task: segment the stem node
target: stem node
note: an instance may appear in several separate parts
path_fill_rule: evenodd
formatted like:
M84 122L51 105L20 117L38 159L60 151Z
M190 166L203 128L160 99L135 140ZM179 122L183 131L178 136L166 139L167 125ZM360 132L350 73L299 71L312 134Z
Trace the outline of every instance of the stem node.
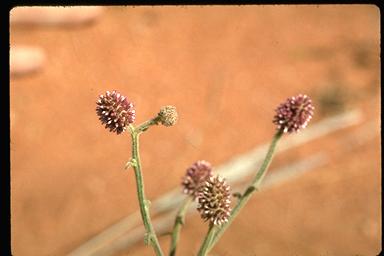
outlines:
M138 130L132 126L130 126L131 135L132 141L132 158L130 161L135 173L136 181L137 192L140 209L141 214L143 222L146 232L144 236L144 244L152 246L157 256L163 256L163 253L153 227L151 220L149 211L150 201L146 199L144 189L144 182L141 169L139 150L139 141L140 129ZM146 122L145 125L150 126L150 122Z

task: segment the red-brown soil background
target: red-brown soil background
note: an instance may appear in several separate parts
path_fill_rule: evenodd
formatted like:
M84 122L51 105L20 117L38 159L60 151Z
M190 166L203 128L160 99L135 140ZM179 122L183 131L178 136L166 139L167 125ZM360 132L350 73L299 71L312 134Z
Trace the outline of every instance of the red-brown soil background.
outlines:
M65 255L94 235L138 209L133 172L122 169L130 154L130 139L128 134L118 136L107 131L100 124L95 113L95 102L99 94L115 89L126 95L135 104L138 124L154 116L162 105L176 105L180 116L178 124L172 128L156 127L142 135L141 151L147 195L151 200L179 185L180 178L191 163L199 159L206 159L216 166L271 139L275 129L271 121L276 106L288 96L305 93L313 97L316 113L309 126L332 114L335 108L321 102L321 95L331 91L327 97L341 101L331 89L338 88L343 97L339 110L364 109L364 122L380 120L380 9L372 5L269 6L108 7L96 23L73 27L11 26L11 45L41 46L47 54L46 64L40 73L11 79L11 200L12 250L15 256ZM325 166L281 185L256 194L213 251L211 255L377 255L381 248L381 153L379 132L363 144L350 150L350 145L338 140L352 129L327 136L276 157L271 169L305 157L320 149L330 154L332 161ZM194 255L207 228L196 214L188 220L182 234L179 255ZM152 249L141 243L118 255L152 255ZM163 248L168 249L169 237L160 238Z

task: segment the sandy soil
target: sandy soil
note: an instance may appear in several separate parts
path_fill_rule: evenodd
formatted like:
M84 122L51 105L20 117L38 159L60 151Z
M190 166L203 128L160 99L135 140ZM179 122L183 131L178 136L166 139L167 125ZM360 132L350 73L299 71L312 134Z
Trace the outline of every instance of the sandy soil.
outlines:
M107 131L100 124L95 114L95 104L98 94L114 89L119 90L135 103L138 124L155 115L161 106L171 104L176 106L180 115L179 123L172 128L155 127L142 136L141 145L147 195L152 199L177 186L186 168L197 159L205 159L216 165L269 140L275 131L271 121L276 105L289 96L305 92L313 98L317 111L312 123L341 110L363 108L366 114L364 121L379 121L380 107L380 65L379 58L380 14L376 6L312 6L141 7L111 7L96 23L77 27L11 26L11 44L41 46L47 54L46 65L42 71L25 77L16 77L11 80L11 176L12 244L13 256L64 255L102 230L137 209L133 172L122 170L130 154L129 134L118 136ZM327 166L287 183L257 194L213 251L212 255L375 255L381 250L380 132L371 139L349 151L350 144L337 141L348 130L311 143L277 158L273 165L283 165L289 159L299 159L317 150L326 150L334 157ZM196 216L189 219L182 235L179 255L194 255L207 228ZM118 255L152 255L151 249L141 244ZM169 237L163 237L160 242L167 248Z

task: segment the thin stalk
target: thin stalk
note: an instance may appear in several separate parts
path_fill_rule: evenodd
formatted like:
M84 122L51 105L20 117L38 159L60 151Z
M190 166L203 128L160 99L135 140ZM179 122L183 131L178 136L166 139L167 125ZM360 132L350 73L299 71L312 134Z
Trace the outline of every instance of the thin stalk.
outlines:
M171 256L175 256L176 254L176 250L180 234L181 229L184 224L185 215L191 202L192 202L192 197L188 196L183 202L178 211L176 216L172 233L170 251L169 255Z
M160 117L158 116L155 117L137 126L134 130L138 133L140 133L146 131L150 126L154 125L158 125Z
M210 244L212 243L216 230L217 232L217 227L212 223L210 223L208 231L202 244L198 253L198 256L204 256L208 253L210 249Z
M254 192L257 191L262 181L265 176L269 166L272 160L277 143L282 136L284 131L280 130L274 135L271 143L265 158L261 166L251 183L246 189L239 199L236 205L232 211L227 223L223 224L220 228L216 233L209 247L208 251L213 248L213 247L217 242L236 217L240 211L246 204Z
M141 165L139 151L139 135L141 130L135 129L131 126L130 126L132 142L132 166L134 170L136 178L137 192L141 215L146 232L144 240L146 244L150 244L153 248L157 256L163 256L163 253L151 222L149 211L149 201L145 198L144 185L143 178L141 170ZM148 124L147 128L150 126Z

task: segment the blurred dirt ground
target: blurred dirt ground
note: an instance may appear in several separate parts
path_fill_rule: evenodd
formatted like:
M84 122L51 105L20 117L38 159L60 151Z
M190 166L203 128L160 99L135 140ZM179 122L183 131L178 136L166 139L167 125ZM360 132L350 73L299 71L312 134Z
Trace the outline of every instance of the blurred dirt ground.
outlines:
M341 137L371 121L380 126L380 10L374 5L260 6L109 7L97 22L83 26L65 27L12 26L10 31L11 45L41 46L47 54L47 62L42 71L25 77L16 77L11 80L11 200L12 250L14 256L49 255L65 255L99 232L138 209L133 172L122 170L130 155L130 140L128 134L118 136L107 131L100 124L95 113L95 102L99 94L115 89L126 95L135 103L138 124L155 115L161 106L171 104L177 107L180 117L178 124L171 128L153 127L141 137L141 154L148 198L153 199L179 185L180 178L191 163L199 159L205 159L216 165L224 163L233 156L244 153L259 144L268 142L275 130L271 120L276 106L289 96L304 92L313 98L317 110L309 126L334 113L359 108L365 112L363 122L356 126L314 141L294 150L277 156L271 167L283 166L290 160L304 158L317 150L325 150L332 158L330 163L291 181L258 193L250 202L213 250L211 255L362 255L366 256L377 255L381 249L381 162L380 129L373 130L371 138L359 144L355 140L341 141ZM182 233L179 255L195 255L206 228L197 215L188 219ZM152 255L152 249L142 243L117 255ZM169 247L169 236L159 239L165 249Z

